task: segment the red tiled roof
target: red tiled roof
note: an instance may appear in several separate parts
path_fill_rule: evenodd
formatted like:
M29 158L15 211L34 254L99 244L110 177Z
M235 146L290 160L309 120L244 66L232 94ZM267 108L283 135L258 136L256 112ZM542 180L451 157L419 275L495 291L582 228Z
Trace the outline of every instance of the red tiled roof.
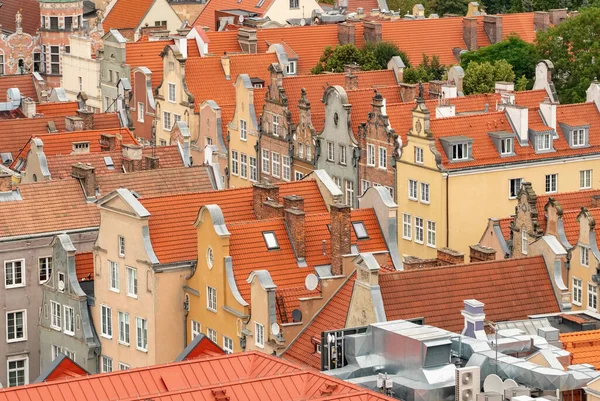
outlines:
M79 253L75 255L75 261L76 273L78 281L84 281L93 280L94 270L94 261L93 252L86 252L84 253Z
M560 312L560 310L543 257L538 256L452 266L434 267L379 274L379 282L387 319L392 320L424 317L427 324L455 332L460 332L464 325L464 319L460 312L463 308L463 301L469 299L477 299L485 304L484 311L488 319L496 322L526 319L529 315ZM436 291L439 286L438 279L443 276L445 292Z
M34 0L20 0L18 1L2 1L2 12L0 12L0 24L3 30L6 30L12 32L16 32L16 15L17 11L20 11L22 15L22 24L23 32L27 33L34 36L40 26L40 6L38 1Z
M219 355L225 355L225 351L203 334L198 334L197 338L195 337L193 342L188 345L182 354L178 357L176 361L184 361L201 358L208 358L213 357ZM196 343L196 345L192 344Z
M296 401L321 400L326 398L330 400L358 401L393 400L380 394L318 372L310 371L276 357L257 352L246 352L203 359L193 359L185 361L128 370L117 371L110 373L68 378L25 386L0 389L0 401L51 399L55 401L87 400L85 401L150 399L158 401L191 400L214 401L216 395L224 394L232 401L253 400Z
M242 10L261 15L269 9L274 0L266 0L261 3L254 0L209 0L192 25L200 27L206 26L214 31L218 29L216 22L215 14L217 11L234 10Z
M72 102L57 102L41 103L37 104L36 109L36 113L41 114L46 117L67 116L71 115L75 115L77 110L79 109L79 105L77 101Z
M369 88L349 91L347 92L349 101L352 106L351 113L353 130L360 124L367 121L369 112L373 111L372 100L376 90ZM396 104L402 102L399 87L394 85L392 86L377 88L377 92L385 99L387 113L387 104Z
M509 217L505 218L499 219L499 223L503 237L506 241L510 239L510 235L511 229L510 231L510 226L511 222L515 219L512 217Z
M300 306L300 298L309 298L322 296L319 288L312 291L307 289L304 285L298 287L282 288L276 288L276 297L282 299L284 304L284 311L277 307L277 319L280 324L284 323L288 323L293 321L292 313L294 309L298 309ZM285 322L281 317L285 310Z
M28 74L29 75L8 75L0 76L0 102L7 102L7 90L13 88L18 88L22 98L28 97L37 102L39 101L35 88L32 75ZM2 13L4 13L4 7L7 3L5 2L2 7ZM13 22L14 20L14 13L13 15Z
M156 0L118 0L103 20L103 26L106 33L111 29L137 28L148 11L155 1Z
M571 353L571 359L570 364L592 364L596 370L600 369L600 330L593 330L589 331L575 332L570 333L560 334L560 341L562 342L563 348Z
M68 380L72 378L84 376L88 374L83 368L73 361L64 355L60 355L56 358L61 358L59 363L45 378L44 382L48 382L56 380Z
M531 43L535 42L536 35L534 27L534 13L517 13L513 14L506 14L502 15L502 39L506 38L512 34L516 34L521 37L524 41Z
M347 12L356 12L358 8L363 8L364 12L367 13L374 9L379 9L379 2L376 0L348 0Z
M345 328L347 316L355 280L355 274L352 274L340 288L306 326L304 330L293 341L283 354L283 358L294 362L312 367L313 369L320 370L321 362L320 355L316 353L314 342L315 340L320 343L322 331Z
M149 69L152 73L151 82L152 80L152 88L156 88L161 82L163 78L163 60L160 55L166 46L174 44L174 40L165 40L163 41L146 41L130 42L126 43L126 61L132 70L137 67L143 66Z

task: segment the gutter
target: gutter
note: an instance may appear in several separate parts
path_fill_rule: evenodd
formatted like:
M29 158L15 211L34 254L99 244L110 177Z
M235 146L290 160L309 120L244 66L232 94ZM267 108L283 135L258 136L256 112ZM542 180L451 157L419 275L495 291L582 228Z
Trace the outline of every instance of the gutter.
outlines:
M34 234L30 234L0 238L0 242L8 242L29 239L33 239L42 238L48 236L53 236L61 234L72 234L90 232L99 230L99 227L90 227L86 228L82 228L78 229L57 231L49 232Z

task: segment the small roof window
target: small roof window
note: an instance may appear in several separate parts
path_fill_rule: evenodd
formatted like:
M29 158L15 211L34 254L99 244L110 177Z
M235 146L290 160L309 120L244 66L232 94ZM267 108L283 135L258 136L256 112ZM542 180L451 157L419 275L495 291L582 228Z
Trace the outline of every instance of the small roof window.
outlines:
M104 159L105 164L109 170L114 170L114 163L111 156L105 156Z
M366 228L363 222L354 222L352 223L357 239L365 239L369 238Z
M269 250L274 250L279 249L279 245L276 237L274 232L270 231L266 231L268 232L263 232L263 236L268 249Z

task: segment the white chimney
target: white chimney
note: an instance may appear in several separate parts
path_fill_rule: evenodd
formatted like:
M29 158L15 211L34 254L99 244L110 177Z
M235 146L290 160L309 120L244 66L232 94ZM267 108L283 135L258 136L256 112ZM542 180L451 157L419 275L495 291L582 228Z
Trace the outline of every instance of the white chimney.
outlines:
M552 103L547 97L544 102L540 103L540 112L546 125L556 130L556 122L557 104Z
M187 52L188 48L187 37L183 36L180 36L175 39L176 44L180 52L184 58L187 58L188 50Z
M456 114L455 109L455 105L449 104L445 105L437 105L436 110L436 118L441 118L454 117Z
M448 99L455 98L458 96L458 90L456 85L451 84L447 84L442 86L442 95L444 99Z
M501 93L514 92L514 83L510 82L504 82L500 81L495 83L495 93Z
M599 84L597 80L594 80L590 85L590 86L586 91L586 102L594 102L598 110L600 111L600 82Z
M528 143L528 108L516 105L505 105L505 111L510 121L516 132L519 142L523 146Z

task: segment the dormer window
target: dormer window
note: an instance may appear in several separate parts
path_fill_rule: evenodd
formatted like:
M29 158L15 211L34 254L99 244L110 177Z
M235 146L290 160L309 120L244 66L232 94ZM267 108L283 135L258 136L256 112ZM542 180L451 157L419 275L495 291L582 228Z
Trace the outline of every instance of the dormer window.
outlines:
M538 151L542 151L551 150L552 143L552 139L550 134L548 133L541 133L543 134L538 134L536 137L536 150Z
M294 61L290 60L287 66L286 67L286 75L296 75L297 71L297 61L293 60Z
M72 143L72 149L73 153L89 153L89 147L90 143L88 142L76 142Z
M501 140L501 155L508 155L513 153L513 138L506 138Z
M576 124L571 125L563 122L559 122L560 128L571 149L572 148L580 148L589 146L589 125L585 124L576 125Z
M473 139L463 136L457 136L453 137L449 137L441 138L440 140L443 146L445 152L448 158L452 162L458 162L463 161L472 160L472 145Z
M468 160L468 144L464 143L460 144L458 144L452 145L452 160L458 161L459 160Z
M268 250L275 250L279 249L279 245L276 237L274 232L270 231L266 232L263 232L263 236Z
M515 134L511 132L501 131L497 132L492 132L488 133L493 142L497 149L497 150L501 157L513 156L515 155L514 150Z
M576 129L572 131L572 143L573 147L577 147L584 146L585 144L585 130L583 129Z

